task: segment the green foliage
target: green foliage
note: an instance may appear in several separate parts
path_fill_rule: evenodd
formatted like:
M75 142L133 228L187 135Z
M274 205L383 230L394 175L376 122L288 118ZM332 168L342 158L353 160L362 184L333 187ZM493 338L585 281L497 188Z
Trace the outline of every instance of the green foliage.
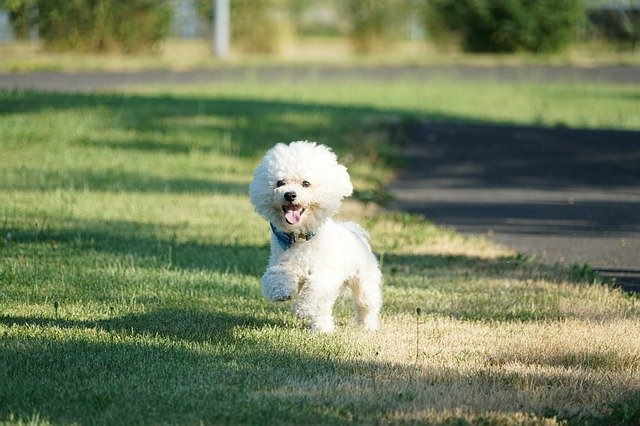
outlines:
M634 49L640 46L640 9L628 9L630 10L598 9L590 10L588 14L589 20L589 28L591 35L597 38L602 38L622 48L629 48Z
M591 282L595 282L599 280L598 274L587 264L575 264L570 266L569 271L570 271L570 275L574 280L578 281Z
M138 0L130 0L126 2L115 0L36 0L32 1L15 1L15 13L26 14L25 7L35 7L37 11L37 22L29 25L37 24L40 36L47 48L54 50L105 51L137 52L151 48L168 34L171 14L171 10L168 1Z
M566 46L574 39L585 16L583 0L431 0L426 8L426 26L436 38L442 34L452 32L459 35L465 50L473 52L508 52L525 51L537 53L546 53L560 50Z
M409 3L403 0L346 0L343 4L344 11L350 23L350 29L349 34L355 50L360 53L367 53L388 48L391 43L402 35L404 25L406 25L407 17L411 9Z
M279 50L289 30L285 11L279 8L282 2L277 0L232 0L231 9L231 35L237 47L246 52L263 53L273 53Z
M256 53L274 53L280 50L283 42L288 36L290 31L290 25L287 14L289 4L295 0L230 0L231 38L231 43L233 47L245 52ZM199 13L207 22L211 22L215 12L212 7L212 0L198 0L197 7Z

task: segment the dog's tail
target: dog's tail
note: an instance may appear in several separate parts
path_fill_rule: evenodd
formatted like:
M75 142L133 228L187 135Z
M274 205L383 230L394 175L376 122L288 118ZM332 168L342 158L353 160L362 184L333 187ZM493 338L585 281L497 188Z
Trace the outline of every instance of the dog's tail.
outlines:
M343 222L342 225L355 235L366 247L371 248L369 243L370 239L369 233L358 224L354 222Z

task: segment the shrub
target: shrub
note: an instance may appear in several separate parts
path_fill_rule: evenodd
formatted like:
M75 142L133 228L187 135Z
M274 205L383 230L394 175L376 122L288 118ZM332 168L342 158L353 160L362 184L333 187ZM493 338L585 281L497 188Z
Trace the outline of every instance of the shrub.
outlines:
M231 0L231 36L237 47L244 51L256 53L274 53L280 50L282 43L290 34L290 29L285 10L281 1L269 0Z
M171 8L167 0L129 0L125 2L120 0L38 0L38 22L39 34L46 47L56 50L109 51L135 52L151 48L168 35L170 27Z
M289 0L230 0L231 38L231 43L233 47L246 52L255 53L274 53L279 51L284 40L290 36L291 28L286 13ZM211 22L214 14L211 0L198 0L197 6L200 14L207 22Z
M526 51L538 53L554 52L562 49L575 38L581 25L585 18L585 11L583 0L430 0L426 7L426 28L437 38L448 31L459 34L465 50L475 52L507 52Z
M403 36L411 4L405 0L345 0L342 4L350 25L349 35L355 50L360 53L366 53L387 48L394 41Z
M620 47L634 49L640 46L640 5L626 9L622 8L608 8L604 7L591 10L588 12L588 16L591 30L593 35L614 43Z

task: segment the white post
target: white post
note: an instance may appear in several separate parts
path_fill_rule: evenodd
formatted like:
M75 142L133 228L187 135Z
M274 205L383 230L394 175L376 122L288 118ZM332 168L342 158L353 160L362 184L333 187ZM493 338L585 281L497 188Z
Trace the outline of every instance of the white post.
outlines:
M214 39L213 42L213 51L215 56L221 58L225 58L229 55L230 32L230 13L229 0L212 0L214 11L213 34Z

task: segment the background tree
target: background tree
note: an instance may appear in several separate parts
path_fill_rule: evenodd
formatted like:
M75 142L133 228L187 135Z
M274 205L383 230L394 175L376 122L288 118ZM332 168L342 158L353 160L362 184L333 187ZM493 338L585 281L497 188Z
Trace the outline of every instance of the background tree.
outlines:
M407 19L411 10L412 2L405 0L346 0L341 3L350 25L349 36L356 52L365 53L389 48L392 43L406 35Z
M54 50L109 51L136 52L152 48L170 33L171 8L168 0L129 0L125 2L118 0L4 0L2 6L9 11L11 23L17 38L27 37L32 28L37 28L39 36L46 48Z
M565 47L576 38L585 18L585 8L582 0L431 0L425 4L425 19L426 27L435 38L451 32L460 37L464 49L473 52L508 52L525 51L539 53L555 52Z

